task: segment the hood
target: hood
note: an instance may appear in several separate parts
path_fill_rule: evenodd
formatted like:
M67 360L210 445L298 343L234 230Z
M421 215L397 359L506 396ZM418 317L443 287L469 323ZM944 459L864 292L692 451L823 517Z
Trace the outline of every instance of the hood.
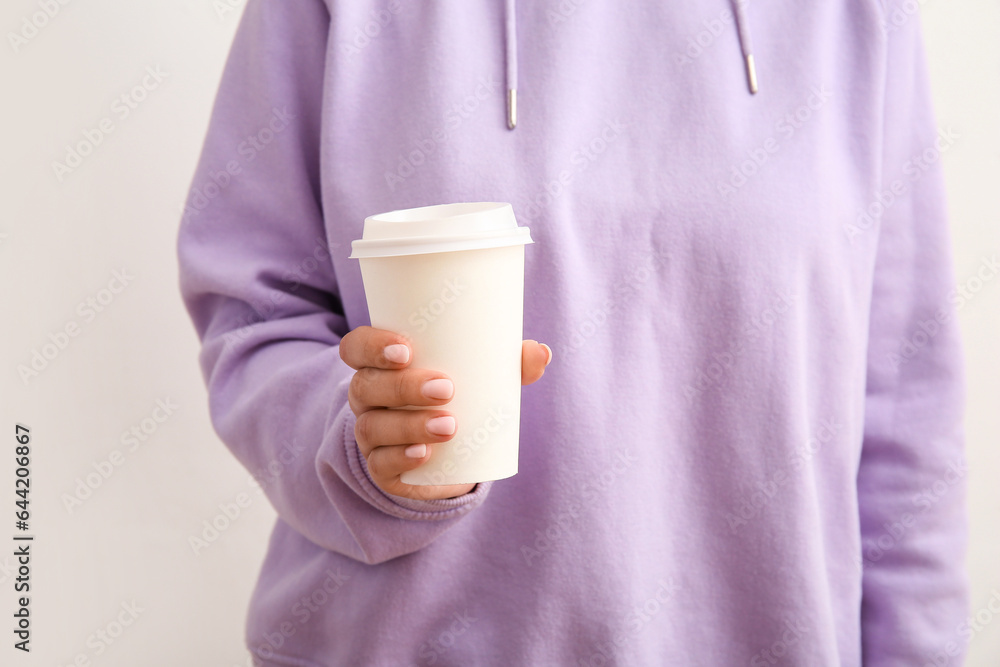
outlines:
M505 0L505 19L504 23L505 35L505 52L504 56L506 88L506 113L508 129L515 130L517 123L517 104L518 66L516 18L516 0ZM756 94L758 89L756 72L746 8L749 0L731 0L733 7L738 38L745 65L749 94Z

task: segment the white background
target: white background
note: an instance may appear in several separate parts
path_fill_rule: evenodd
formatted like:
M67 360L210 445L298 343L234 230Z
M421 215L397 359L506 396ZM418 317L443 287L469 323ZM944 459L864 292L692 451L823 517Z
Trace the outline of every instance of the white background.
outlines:
M0 664L69 665L80 655L107 666L248 665L242 637L245 612L274 514L258 495L208 548L195 555L187 542L241 493L252 492L247 475L213 434L208 417L205 391L196 363L197 341L178 294L175 242L180 213L202 141L222 65L244 4L241 0L74 0L15 53L6 35L39 9L35 0L4 0L0 15L0 126L2 130L0 246L3 357L0 366L0 430L5 434L0 459L0 516L8 521L14 422L29 424L34 438L32 470L33 551L33 654L14 655L9 628L14 599L9 549L0 552ZM939 123L961 137L943 158L949 188L957 279L964 283L1000 248L1000 3L986 0L925 0L922 11ZM1000 483L1000 418L997 340L1000 327L1000 279L989 280L959 312L967 350L969 399L967 425L970 487L972 614L1000 595ZM60 183L51 164L107 116L115 130ZM23 383L15 369L72 322L81 329L38 376ZM118 449L124 459L83 503L69 511L60 499ZM1000 621L993 620L972 638L969 665L993 667L1000 662ZM142 82L147 66L168 74L124 120L111 108L114 100ZM158 399L178 405L173 414L132 451L120 435L151 416ZM107 287L117 269L134 278L91 320L76 309ZM143 610L110 646L87 638L118 617L123 603L133 603Z

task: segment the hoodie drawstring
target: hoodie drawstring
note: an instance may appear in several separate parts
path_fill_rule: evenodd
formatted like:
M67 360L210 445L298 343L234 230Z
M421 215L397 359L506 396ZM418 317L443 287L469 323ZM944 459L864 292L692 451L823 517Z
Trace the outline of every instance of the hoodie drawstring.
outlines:
M506 38L505 59L505 67L507 94L507 126L511 131L516 127L517 117L516 97L517 91L517 45L516 22L516 0L505 0L505 34Z
M744 58L749 89L751 94L756 94L758 90L757 79L751 39L745 8L748 0L732 0L741 49Z
M506 101L507 125L510 130L514 130L517 123L517 96L518 74L516 17L516 0L505 0L505 72L507 96ZM745 64L749 92L755 95L758 91L757 78L749 26L746 14L746 6L749 0L732 0L740 45Z

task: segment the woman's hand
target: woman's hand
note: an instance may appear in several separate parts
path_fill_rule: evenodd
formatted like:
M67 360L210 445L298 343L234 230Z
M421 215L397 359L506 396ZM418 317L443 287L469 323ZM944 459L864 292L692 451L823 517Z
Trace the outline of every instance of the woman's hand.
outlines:
M343 336L340 345L340 357L356 371L349 388L349 404L356 417L355 438L374 482L387 493L414 499L440 499L456 497L472 491L476 484L432 486L417 486L402 483L399 475L428 461L435 443L450 440L456 430L455 418L444 408L454 395L454 384L445 374L431 370L407 368L412 357L405 338L389 331L362 326ZM553 354L548 347L535 341L524 341L522 347L522 385L528 385L540 379ZM418 410L387 410L404 406L418 406L427 408Z

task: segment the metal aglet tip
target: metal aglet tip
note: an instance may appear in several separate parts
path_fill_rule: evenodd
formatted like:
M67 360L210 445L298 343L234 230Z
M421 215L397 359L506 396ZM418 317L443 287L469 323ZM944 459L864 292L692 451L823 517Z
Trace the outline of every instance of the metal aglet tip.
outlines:
M515 129L517 121L517 108L516 89L509 89L507 99L507 120L508 128L511 130Z
M756 94L758 91L758 85L754 58L752 54L747 54L745 58L749 90L751 94Z

